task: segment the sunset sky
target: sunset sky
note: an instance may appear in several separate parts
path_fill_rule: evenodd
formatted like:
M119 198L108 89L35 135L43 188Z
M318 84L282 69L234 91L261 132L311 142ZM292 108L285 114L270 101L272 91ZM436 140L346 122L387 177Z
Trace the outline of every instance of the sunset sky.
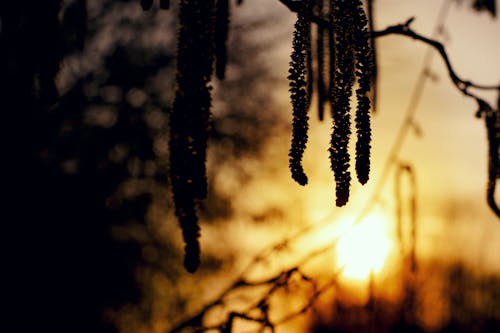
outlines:
M483 121L474 117L477 110L475 101L465 97L453 86L440 57L434 52L430 71L436 80L427 80L413 120L421 131L418 136L412 130L407 137L399 158L413 167L417 180L419 225L421 229L420 251L440 258L458 257L488 269L500 270L500 229L497 219L486 204L487 159L486 134ZM306 188L290 187L288 191L298 192L309 204L310 216L355 214L373 189L407 108L428 48L423 43L401 36L387 36L377 39L379 67L379 99L378 112L373 118L373 152L372 179L364 188L354 185L353 198L346 208L339 209L331 207L334 201L333 180L328 168L328 157L326 152L330 130L329 121L318 123L312 110L313 123L305 160L306 172L310 173L310 183ZM459 76L477 83L494 85L500 81L499 42L500 20L493 19L488 12L477 13L471 9L469 1L463 1L461 5L452 2L444 21L444 32L437 35L437 39L444 42L452 65ZM278 1L262 1L246 1L243 7L234 10L234 21L252 19L261 14L278 21L270 29L256 34L260 39L275 38L274 48L266 51L273 55L271 61L278 75L285 76L288 68L291 30L295 17ZM430 37L436 29L437 16L443 2L432 0L419 1L375 0L376 29L380 30L390 25L402 23L411 17L416 17L411 26L419 34ZM392 215L393 197L392 174L382 192L382 204L387 215ZM286 80L272 92L276 99L282 103L285 120L289 111ZM482 91L478 93L495 106L497 96L496 91ZM286 164L286 156L277 156Z
M288 7L313 0L82 0L0 1L0 69L2 110L10 129L5 156L8 201L5 219L8 301L16 331L44 331L117 333L256 332L296 333L355 332L500 332L500 219L487 204L488 146L485 119L477 118L478 104L454 85L439 54L423 42L398 34L376 34L378 73L376 112L371 113L371 159L369 181L360 186L355 168L357 136L367 147L367 110L356 113L356 94L352 94L349 107L345 88L350 65L356 65L360 78L352 87L362 94L369 77L368 35L360 27L342 28L362 20L361 0L314 0L333 16L332 29L336 60L323 71L336 71L332 93L334 116L344 116L333 125L330 105L326 105L324 121L318 120L318 82L314 82L310 101L302 89L311 77L306 54L312 51L312 68L317 69L317 43L307 42L308 17L299 6L296 14ZM500 100L500 14L474 10L472 4L491 0L373 0L375 31L406 23L414 33L442 42L457 77L495 90L469 89L496 109ZM349 201L337 208L335 172L350 163ZM292 172L303 168L308 180L304 187L293 180ZM309 107L308 140L303 157L301 143L305 140L305 108ZM490 136L500 134L500 124L490 124ZM366 171L368 154L357 153ZM350 111L351 132L343 119ZM317 26L312 22L312 38L317 37ZM500 110L495 109L487 115L498 117Z
M390 172L381 192L375 192L388 155L407 109L428 48L422 43L403 36L386 36L377 39L379 81L377 114L373 116L373 150L371 179L364 187L353 183L350 202L343 208L335 208L335 186L328 159L331 125L329 117L322 123L318 122L315 110L311 110L310 138L303 163L310 183L304 188L292 182L288 168L288 151L290 142L291 112L287 79L295 15L277 0L246 0L241 7L233 6L231 21L235 30L244 32L244 45L238 45L234 35L230 35L227 83L215 82L213 116L223 118L240 100L224 100L224 87L238 84L239 70L231 61L232 56L244 57L247 43L254 48L242 62L246 64L254 62L267 71L262 87L251 87L271 98L269 109L257 107L251 115L278 119L280 124L268 132L256 134L266 136L266 145L258 155L219 161L215 145L209 148L208 165L211 185L220 195L229 197L234 213L226 220L202 221L202 260L215 257L222 262L218 273L203 269L194 277L183 272L174 280L158 277L150 289L153 307L158 306L158 327L171 324L162 317L166 312L176 319L175 296L188 301L183 313L194 313L202 304L212 301L240 272L248 272L249 277L269 276L299 261L315 247L338 243L323 259L310 265L311 272L330 276L343 267L344 283L355 281L366 289L370 272L383 276L398 268L395 232L394 169ZM449 262L458 260L482 273L493 272L500 274L500 223L486 204L487 162L486 132L483 120L475 118L477 108L474 101L463 96L453 85L438 54L434 52L430 71L435 80L427 79L413 119L416 129L409 132L398 156L401 162L411 166L417 183L417 256L422 260ZM452 65L458 75L475 83L492 85L500 83L500 19L493 19L488 12L477 13L470 8L470 1L453 1L444 22L444 30L436 38L444 43ZM445 0L376 0L375 5L376 31L415 18L411 26L417 33L430 37L436 29L437 15ZM245 270L258 253L307 227L309 231L289 243L289 251L270 256L266 262ZM179 229L171 211L168 220L158 222L159 237L172 238L178 248L182 247ZM175 44L171 33L151 32L141 42L170 48ZM171 24L171 13L160 13L156 17L160 26ZM479 95L495 105L498 93L479 91ZM374 202L365 219L357 219L369 200ZM98 49L106 49L110 33L95 43ZM138 9L130 10L123 11L137 21L141 14ZM172 100L172 85L165 85L166 100ZM231 46L244 48L236 55L231 53ZM405 201L404 221L409 221ZM409 193L408 185L402 193L406 199ZM131 36L123 33L120 38L133 40ZM127 314L120 319L127 324Z

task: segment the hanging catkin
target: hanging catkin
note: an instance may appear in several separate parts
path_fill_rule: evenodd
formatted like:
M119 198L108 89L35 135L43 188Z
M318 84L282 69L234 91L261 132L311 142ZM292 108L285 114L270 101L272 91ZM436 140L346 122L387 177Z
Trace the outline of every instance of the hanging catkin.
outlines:
M371 62L373 66L372 71L371 85L370 96L372 103L371 109L373 113L376 113L377 107L377 83L378 79L377 66L377 58L376 41L374 36L370 33L370 39L371 55L372 57ZM367 9L368 19L369 31L374 31L374 9L373 4L374 0L367 0Z
M308 93L308 85L307 81L308 77L306 65L307 54L310 53L310 12L308 2L304 2L304 6L298 11L293 40L293 50L291 55L291 59L289 73L291 100L293 111L293 117L292 142L289 154L289 164L292 176L295 181L301 185L307 184L308 179L304 172L302 164L302 159L308 138L308 115L307 115L310 97Z
M179 220L182 229L185 246L185 258L184 265L189 272L194 272L199 264L199 229L196 211L200 201L206 197L207 185L205 164L208 135L208 124L211 104L210 81L214 56L213 41L213 15L215 8L215 0L194 1L190 0L181 0L179 17L180 21L180 29L178 37L177 72L177 88L173 108L170 119L170 174L176 215Z
M307 86L308 104L308 108L309 108L314 88L314 72L313 67L312 38L312 23L310 19L311 11L307 14L309 25L308 31L308 35L306 42L306 78Z
M215 31L215 44L216 66L216 76L221 80L225 78L225 72L227 61L227 41L228 37L230 9L229 6L229 0L217 0Z
M324 28L318 25L317 26L316 46L317 68L317 83L318 105L318 117L321 122L324 118L324 107L327 101L327 93L325 87L325 62L324 51L325 41ZM317 6L318 12L321 17L323 16L323 0L319 0Z
M334 80L331 84L330 90L332 106L333 132L331 138L330 149L329 147L331 167L334 173L336 184L336 205L341 206L345 205L349 198L350 183L351 177L349 170L350 158L348 148L349 138L351 133L350 108L350 99L352 88L354 81L354 52L351 37L353 22L352 11L349 10L350 6L350 0L331 0L331 7L332 23L335 34L334 43L335 60L336 62L334 68L335 73Z
M329 86L327 88L327 93L329 102L331 107L333 104L333 95L332 91L333 87L333 83L335 80L336 61L335 46L335 34L333 22L334 18L333 7L334 0L325 0L329 2L328 7L328 14L329 22L332 22L329 26L328 33L328 49L329 55L328 62L329 60L328 82Z
M353 16L353 32L351 35L353 39L353 44L355 52L356 64L356 71L359 87L356 91L357 105L355 120L357 136L356 149L356 169L358 181L363 185L369 180L370 162L371 138L370 113L370 100L367 96L370 90L374 65L373 60L372 51L369 43L370 37L366 27L367 23L367 19L362 7L364 2L359 0L353 2L352 8Z

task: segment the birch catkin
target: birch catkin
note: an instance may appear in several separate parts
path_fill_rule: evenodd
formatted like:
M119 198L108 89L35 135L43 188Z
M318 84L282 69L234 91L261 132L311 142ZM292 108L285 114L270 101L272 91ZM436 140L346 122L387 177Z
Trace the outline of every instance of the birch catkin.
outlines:
M289 154L289 164L292 176L295 181L301 185L307 184L308 180L302 165L302 159L308 138L308 110L310 97L308 91L308 78L306 62L307 54L310 53L310 13L309 6L306 1L303 8L299 11L295 27L293 42L293 48L290 65L289 73L291 100L293 110L292 139L291 148Z
M325 36L323 27L317 26L316 46L317 68L317 84L318 106L318 117L321 122L324 118L324 108L327 101L327 94L325 84L325 57L324 53L325 43ZM324 5L323 4L324 0L320 0L317 7L319 14L322 18Z
M367 23L367 19L362 7L364 3L360 0L353 6L353 44L355 52L356 64L356 73L358 80L359 87L356 91L357 102L357 106L355 119L357 136L356 149L356 171L358 180L361 184L365 184L369 180L370 162L371 138L370 111L370 100L367 95L369 93L373 76L374 60L370 44L370 39L368 31L366 27Z
M348 6L347 0L332 0L330 5L331 7L332 24L335 34L333 51L335 55L335 60L334 69L335 75L331 83L330 90L332 105L333 130L329 147L331 167L334 174L336 185L336 205L341 206L345 205L349 198L350 185L351 177L349 169L350 163L350 157L348 149L349 139L351 134L350 105L349 101L354 81L354 68L353 47L350 41L350 30L352 18L351 13L347 10Z
M206 197L207 188L206 169L206 152L208 137L208 123L211 105L210 80L212 72L214 55L213 40L213 13L215 9L215 0L196 1L182 0L180 4L180 29L178 39L177 70L177 88L172 113L170 119L170 174L176 214L182 229L185 246L185 267L190 272L195 272L200 262L198 217L196 213L199 202Z

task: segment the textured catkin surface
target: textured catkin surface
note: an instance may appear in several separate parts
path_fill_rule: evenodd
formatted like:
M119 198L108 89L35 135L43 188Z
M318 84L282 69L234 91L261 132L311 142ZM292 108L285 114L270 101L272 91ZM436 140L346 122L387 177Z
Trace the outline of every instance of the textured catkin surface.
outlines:
M347 2L343 0L335 0L331 2L331 16L334 33L335 35L334 42L335 63L333 64L335 75L330 90L332 106L333 131L331 137L330 149L329 147L331 167L334 174L336 185L336 205L341 206L345 205L349 198L349 192L351 177L349 169L350 163L350 157L348 149L349 140L351 135L350 98L354 81L354 53L353 46L351 42L352 22L353 18L348 8Z
M309 66L305 66L310 60L310 16L309 7L305 5L305 8L299 12L295 26L291 59L289 73L291 99L293 111L293 124L292 143L289 155L290 159L289 163L293 179L301 185L306 185L308 180L303 169L302 160L308 137L308 112L310 96L309 95L308 70Z
M370 164L371 134L370 115L370 100L367 95L370 92L374 68L375 67L372 49L371 50L369 33L366 27L368 23L367 19L362 7L362 1L357 1L353 8L354 23L353 40L354 48L356 59L356 74L359 86L356 90L357 106L355 117L356 131L357 135L356 150L356 171L358 180L361 184L365 184L369 180Z
M213 66L214 53L213 40L213 25L212 14L215 8L215 1L185 1L180 2L180 28L178 40L177 69L177 89L172 113L170 119L170 172L176 213L182 229L185 246L185 267L190 272L194 272L198 268L200 254L198 238L200 234L196 210L200 201L206 197L207 188L206 167L206 153L208 137L208 125L211 102L210 83Z
M370 38L367 28L368 23L362 1L324 0L298 8L294 34L292 58L289 71L290 89L293 112L293 123L292 144L289 155L292 178L302 186L309 182L302 166L302 160L308 139L308 111L315 87L318 98L318 111L320 120L324 119L324 107L327 97L324 73L325 62L324 49L324 30L321 26L316 30L315 53L312 52L311 23L313 14L322 20L326 20L331 23L330 29L326 30L328 34L330 62L329 67L329 98L331 102L332 124L332 131L329 151L331 166L336 182L336 206L344 206L349 199L349 191L351 179L350 168L349 141L351 134L351 121L353 110L350 101L356 79L360 87L356 91L357 105L355 113L356 135L356 171L359 182L364 185L368 180L370 168L371 133L370 120L370 100L367 95L370 91L373 77L374 59L370 44ZM324 8L328 8L328 16L324 12Z

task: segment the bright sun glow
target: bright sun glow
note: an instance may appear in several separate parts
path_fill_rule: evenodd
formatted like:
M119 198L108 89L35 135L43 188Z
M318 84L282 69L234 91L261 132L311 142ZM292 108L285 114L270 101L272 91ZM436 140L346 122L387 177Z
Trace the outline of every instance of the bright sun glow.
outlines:
M383 218L376 216L371 216L359 224L353 227L341 237L337 245L337 259L339 267L344 267L342 274L344 277L358 280L364 280L368 278L371 272L379 273L383 267L392 246L392 242L387 233Z

